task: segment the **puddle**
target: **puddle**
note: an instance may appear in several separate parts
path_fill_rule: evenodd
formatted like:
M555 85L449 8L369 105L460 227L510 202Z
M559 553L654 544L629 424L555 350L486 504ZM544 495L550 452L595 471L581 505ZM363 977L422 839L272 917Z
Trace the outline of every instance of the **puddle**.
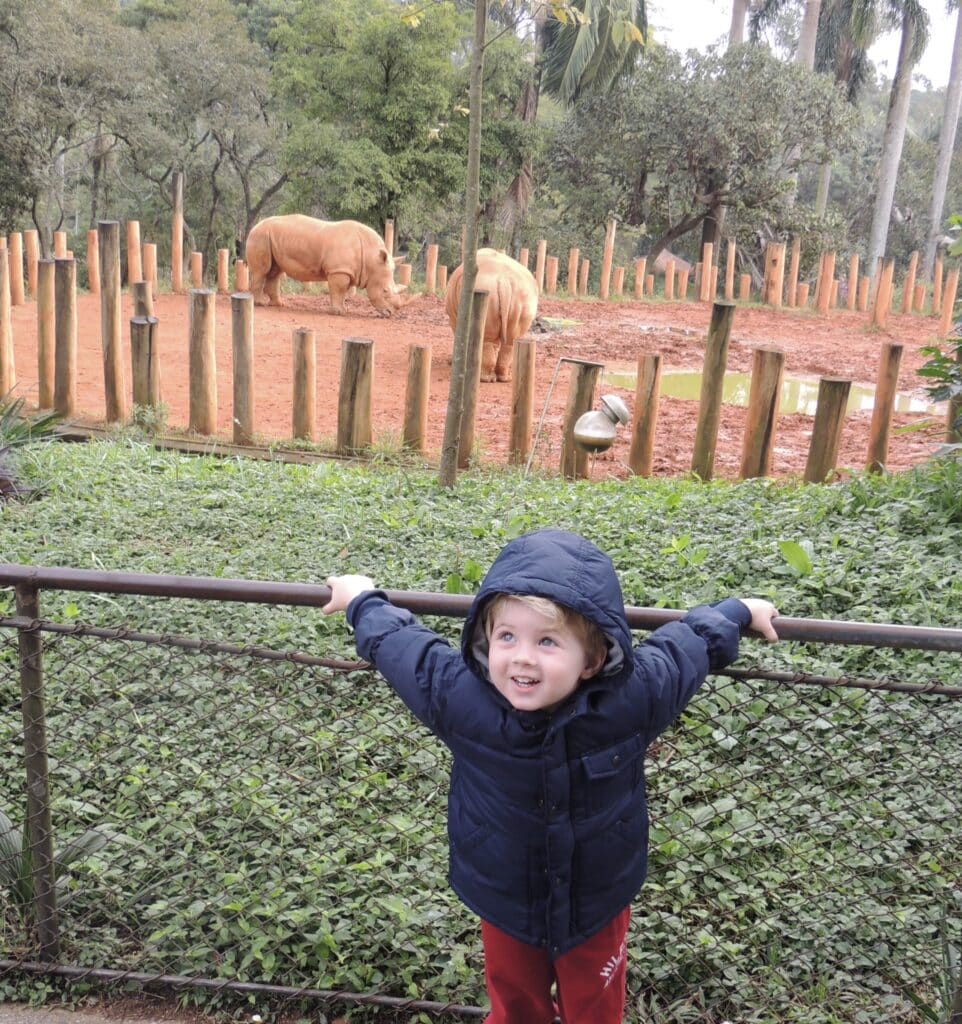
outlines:
M814 378L796 378L787 376L783 378L779 409L780 414L801 414L813 416L817 405L819 381ZM670 398L699 401L702 375L700 371L662 371L660 394ZM723 386L723 403L737 406L748 406L751 375L743 373L726 373ZM939 415L945 407L922 399L899 393L895 400L895 412ZM851 385L847 413L872 409L874 402L874 388ZM615 368L603 374L604 383L633 390L637 387L637 375L633 368Z

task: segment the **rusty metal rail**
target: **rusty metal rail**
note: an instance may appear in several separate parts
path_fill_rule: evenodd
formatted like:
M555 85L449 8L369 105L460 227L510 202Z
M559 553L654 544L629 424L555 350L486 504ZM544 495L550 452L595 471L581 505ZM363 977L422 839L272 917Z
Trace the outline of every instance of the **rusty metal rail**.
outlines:
M2 563L0 567L0 585L41 589L79 591L193 599L321 607L330 599L330 588L319 584L293 583L41 567ZM962 629L928 626L914 626L778 616L777 627L780 639L793 641L941 651L962 653ZM428 592L385 590L390 602L416 613L465 618L472 600L470 596ZM626 616L633 629L652 629L684 616L685 610L641 607L626 607Z

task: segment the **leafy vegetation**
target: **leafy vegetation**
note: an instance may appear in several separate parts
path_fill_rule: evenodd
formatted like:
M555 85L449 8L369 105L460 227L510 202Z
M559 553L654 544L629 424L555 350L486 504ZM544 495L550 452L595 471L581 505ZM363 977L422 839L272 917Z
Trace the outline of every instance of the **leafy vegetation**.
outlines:
M96 827L110 827L126 837L74 867L62 930L67 961L479 1003L484 1001L475 921L445 887L444 794L449 767L443 750L403 713L374 677L211 649L188 650L150 643L47 635L44 652L57 845ZM732 594L771 596L786 615L962 627L962 582L957 571L962 465L949 459L896 478L865 476L834 487L643 480L593 485L510 475L464 475L450 492L426 474L389 467L297 466L179 456L130 443L27 447L20 462L26 480L47 480L43 500L0 508L0 547L11 562L321 583L330 572L364 571L389 588L470 591L507 537L550 523L584 532L613 555L628 604L682 607ZM959 775L962 704L946 698L717 679L691 704L681 725L650 751L651 872L632 931L629 1020L687 1021L698 1015L805 1023L918 1020L918 1005L939 1007L941 934L959 935L958 800L948 780ZM306 609L43 592L41 614L58 620L353 658L344 620ZM765 647L747 641L743 664L788 671L950 682L958 677L958 655L791 643ZM7 719L0 748L0 801L13 810L23 798L16 725ZM0 629L0 697L16 704L15 637ZM7 945L23 941L14 917L6 917ZM31 991L8 976L0 984L7 996ZM455 641L459 622L428 620Z
M25 399L21 396L17 397L10 393L0 396L0 500L26 493L25 489L17 482L14 470L13 459L13 450L30 442L35 442L51 435L53 427L61 417L57 412L38 413L31 416L24 416Z

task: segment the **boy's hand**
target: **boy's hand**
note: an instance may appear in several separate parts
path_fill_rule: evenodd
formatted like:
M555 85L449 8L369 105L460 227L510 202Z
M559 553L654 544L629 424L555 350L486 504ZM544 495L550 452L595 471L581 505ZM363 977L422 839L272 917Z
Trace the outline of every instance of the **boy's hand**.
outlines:
M777 609L771 602L761 599L741 598L742 603L749 608L751 615L750 629L760 634L770 642L776 642L778 637L772 623L773 619L779 614Z
M329 576L326 581L327 585L331 588L331 597L328 603L321 608L323 614L327 615L337 612L343 612L355 597L364 592L376 589L372 580L366 576L358 575L345 575L341 576Z

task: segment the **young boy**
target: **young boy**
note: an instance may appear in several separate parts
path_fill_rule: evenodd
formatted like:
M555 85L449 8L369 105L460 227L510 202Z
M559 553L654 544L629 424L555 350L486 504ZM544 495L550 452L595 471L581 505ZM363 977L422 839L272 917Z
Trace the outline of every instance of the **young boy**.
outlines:
M486 1024L549 1024L559 1012L563 1024L620 1024L624 1007L629 906L646 874L648 826L643 767L645 749L681 712L710 671L721 669L737 657L740 631L750 628L774 642L776 608L767 601L730 599L691 610L684 618L660 627L634 648L612 560L588 541L571 533L546 528L510 541L494 561L468 613L459 651L396 607L363 575L332 576L326 614L346 610L360 656L373 663L415 715L449 747L454 757L448 802L449 880L456 893L482 920L486 984L492 1008Z

